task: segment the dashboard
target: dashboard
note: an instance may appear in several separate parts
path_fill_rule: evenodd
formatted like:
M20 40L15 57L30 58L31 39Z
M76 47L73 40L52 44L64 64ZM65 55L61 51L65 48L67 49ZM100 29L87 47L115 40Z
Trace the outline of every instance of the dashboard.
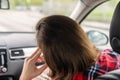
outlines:
M19 77L21 73L23 65L24 59L24 58L28 57L36 50L37 46L35 37L35 33L34 32L32 33L33 32L29 33L23 32L17 33L13 32L7 33L2 33L1 31L0 36L0 80L19 80Z

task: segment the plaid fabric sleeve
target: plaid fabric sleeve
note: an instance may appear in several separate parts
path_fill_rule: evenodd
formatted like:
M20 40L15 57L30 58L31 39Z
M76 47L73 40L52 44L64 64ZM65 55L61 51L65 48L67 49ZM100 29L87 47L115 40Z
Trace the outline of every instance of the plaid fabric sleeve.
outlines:
M100 76L106 73L107 72L117 69L119 69L120 67L120 54L119 54L115 52L110 49L107 49L102 52L101 53L99 58L94 65L87 69L82 75L83 80L93 80L98 76ZM78 74L78 77L80 75L81 77L81 74ZM76 78L78 80L82 80L77 78Z

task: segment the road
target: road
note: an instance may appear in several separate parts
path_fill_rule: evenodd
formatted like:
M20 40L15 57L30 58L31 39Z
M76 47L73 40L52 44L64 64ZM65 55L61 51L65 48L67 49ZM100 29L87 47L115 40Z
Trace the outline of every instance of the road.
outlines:
M38 13L40 12L28 11L0 11L0 31L33 31L33 30L35 26L38 21L39 20L45 15ZM108 31L109 28L106 26L110 26L108 24L106 25L107 24L102 24L95 22L85 22L81 25L85 27L83 28L87 27L86 31L87 30L93 29L98 29L104 31ZM97 28L96 27L97 25Z
M6 32L7 31L33 31L37 22L39 22L37 21L43 17L43 15L37 12L25 11L27 12L23 11L16 11L18 12L14 11L0 11L0 31Z

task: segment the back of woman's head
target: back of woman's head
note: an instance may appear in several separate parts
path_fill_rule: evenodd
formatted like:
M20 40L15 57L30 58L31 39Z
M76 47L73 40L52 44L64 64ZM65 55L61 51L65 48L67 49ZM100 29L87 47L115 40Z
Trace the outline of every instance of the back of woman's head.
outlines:
M38 45L41 49L43 52L46 62L51 70L52 72L52 73L51 77L60 79L64 80L65 79L71 79L73 74L77 73L82 72L88 68L90 66L91 66L94 61L94 55L95 51L93 47L90 43L86 35L79 25L73 20L65 16L59 15L52 15L54 16L49 16L41 19L38 23L36 27L37 34L36 34Z

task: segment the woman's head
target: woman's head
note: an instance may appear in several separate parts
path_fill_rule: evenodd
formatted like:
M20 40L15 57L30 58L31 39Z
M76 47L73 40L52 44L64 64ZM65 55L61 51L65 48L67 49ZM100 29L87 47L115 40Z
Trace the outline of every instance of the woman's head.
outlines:
M38 23L36 27L36 36L38 45L41 49L43 51L46 62L51 70L52 72L52 77L54 77L58 76L58 78L67 78L71 76L72 74L82 72L91 65L94 61L94 55L95 51L93 47L90 43L86 35L79 25L73 20L68 17L60 15L52 15L54 16L49 16L41 19Z

